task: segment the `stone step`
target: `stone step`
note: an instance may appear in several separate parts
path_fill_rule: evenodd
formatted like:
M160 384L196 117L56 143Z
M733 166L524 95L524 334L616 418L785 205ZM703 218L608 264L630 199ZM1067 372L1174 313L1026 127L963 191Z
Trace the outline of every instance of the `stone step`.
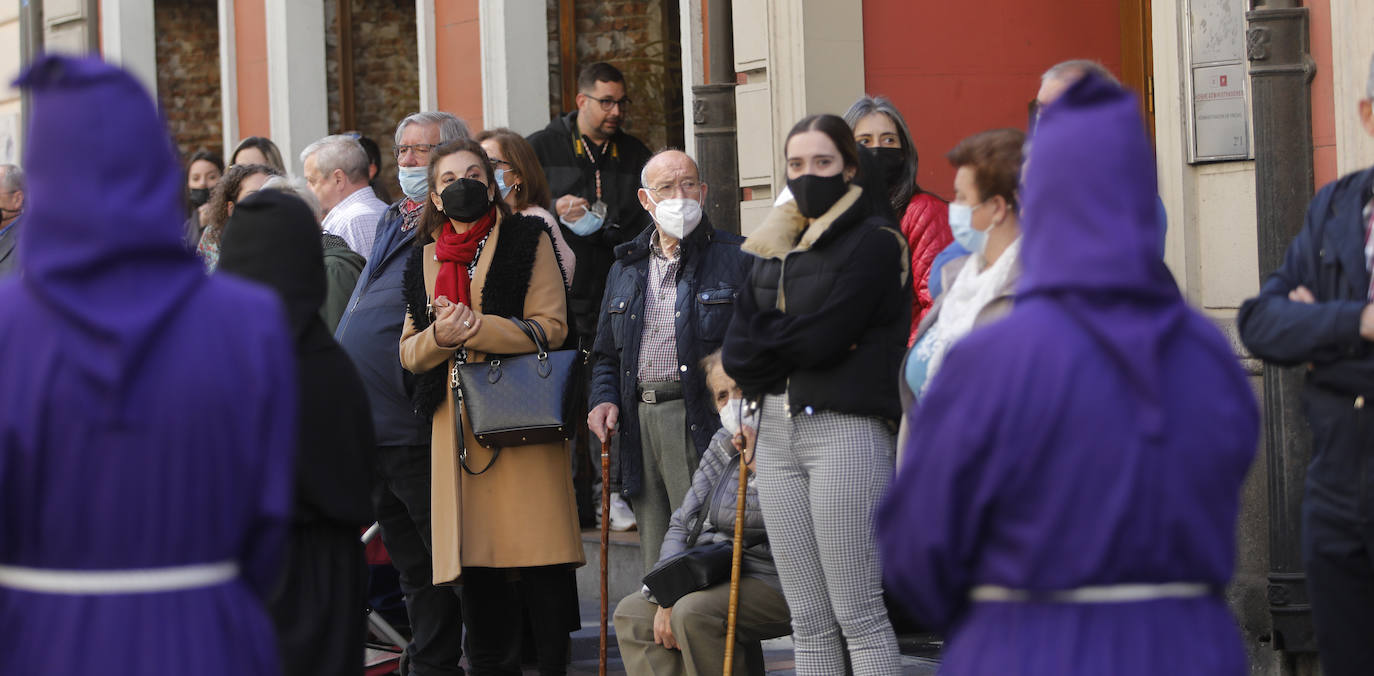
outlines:
M616 602L630 593L641 589L644 572L638 531L610 532L608 564L609 609L613 614ZM582 536L584 553L587 564L577 570L578 597L585 601L598 599L600 592L600 531L595 529L583 531Z

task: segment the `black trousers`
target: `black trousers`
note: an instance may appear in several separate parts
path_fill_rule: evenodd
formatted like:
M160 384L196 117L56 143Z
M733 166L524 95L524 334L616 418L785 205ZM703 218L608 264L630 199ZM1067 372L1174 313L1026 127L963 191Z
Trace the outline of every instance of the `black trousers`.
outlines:
M464 567L461 588L463 614L468 633L468 658L473 676L521 676L521 643L523 634L522 609L527 609L531 622L540 676L561 676L565 674L571 633L580 626L573 568L565 565L521 568L498 568Z
M378 481L374 489L373 502L383 541L399 575L412 631L412 642L407 648L411 676L462 675L464 671L459 664L462 654L462 611L459 597L453 590L435 587L432 582L430 510L430 447L424 446L380 446L377 455Z
M1314 458L1308 469L1303 503L1302 544L1322 673L1328 676L1368 675L1374 667L1374 409L1353 406L1353 397L1333 395L1309 387L1307 409L1313 433Z
M363 550L355 527L333 524L295 525L290 531L283 567L283 575L268 604L277 634L284 675L289 676L361 676L363 672L363 646L366 634L363 610L365 577Z

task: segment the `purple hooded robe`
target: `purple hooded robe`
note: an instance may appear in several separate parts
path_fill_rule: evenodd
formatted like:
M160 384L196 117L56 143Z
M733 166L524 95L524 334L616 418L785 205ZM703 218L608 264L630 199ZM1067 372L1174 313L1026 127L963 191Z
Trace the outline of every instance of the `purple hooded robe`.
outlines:
M1006 319L972 333L954 347L913 415L908 457L876 517L881 561L889 588L917 619L947 633L942 674L1236 675L1247 673L1243 645L1222 593L1233 572L1239 491L1257 447L1258 414L1254 396L1228 344L1209 322L1188 308L1158 256L1154 162L1134 95L1089 75L1046 109L1031 143L1023 184L1023 276L1016 307ZM1201 597L1122 602L1070 603L1044 600L1045 593L1091 586L1175 582L1210 584L1214 593ZM1035 601L970 601L970 590L981 584L1030 591Z
M0 566L51 570L122 571L232 562L241 568L237 579L178 591L79 594L23 591L0 584L0 674L278 674L273 628L260 599L277 578L280 550L291 505L295 435L294 367L282 305L269 290L221 276L210 279L181 242L182 178L168 134L149 96L129 74L96 60L48 56L38 60L17 82L32 94L33 115L26 155L30 208L21 242L21 274L0 284Z

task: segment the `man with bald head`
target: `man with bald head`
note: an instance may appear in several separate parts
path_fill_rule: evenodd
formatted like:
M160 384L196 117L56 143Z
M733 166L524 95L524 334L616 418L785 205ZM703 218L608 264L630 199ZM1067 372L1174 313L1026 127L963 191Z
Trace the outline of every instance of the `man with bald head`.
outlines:
M699 458L720 425L699 361L719 347L733 312L735 295L747 276L751 258L739 249L740 237L712 228L701 209L707 190L693 159L681 151L667 150L654 155L643 167L638 199L655 224L632 240L617 247L603 297L591 359L593 364L588 428L601 439L620 433L622 494L632 500L641 535L641 550L646 572L657 560L670 517L687 493Z

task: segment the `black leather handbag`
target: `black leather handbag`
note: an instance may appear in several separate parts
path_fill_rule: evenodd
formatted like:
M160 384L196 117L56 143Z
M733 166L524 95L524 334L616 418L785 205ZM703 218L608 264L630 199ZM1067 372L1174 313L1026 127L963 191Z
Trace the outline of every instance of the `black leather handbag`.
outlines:
M671 607L684 596L729 579L733 562L733 542L728 540L695 546L706 517L698 512L691 532L686 542L686 548L674 556L661 562L642 579L660 607Z
M479 472L473 472L466 462L467 451L460 423L456 427L460 465L471 474L480 474L490 469L504 447L558 442L570 439L575 429L575 408L583 381L581 353L576 350L550 351L546 334L539 323L521 318L511 317L536 346L536 353L511 356L492 356L485 362L457 365L451 383L456 398L465 407L467 420L478 443L495 451L489 464Z

